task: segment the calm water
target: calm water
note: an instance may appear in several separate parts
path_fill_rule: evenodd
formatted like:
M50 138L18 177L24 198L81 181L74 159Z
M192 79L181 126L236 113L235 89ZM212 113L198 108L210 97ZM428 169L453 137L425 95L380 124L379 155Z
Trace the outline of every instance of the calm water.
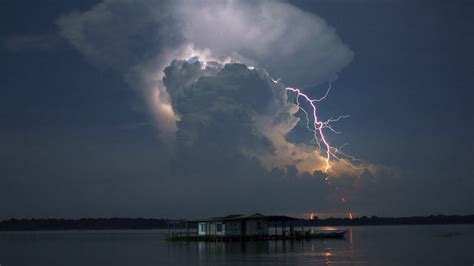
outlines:
M166 231L159 230L141 231L76 231L54 232L0 232L0 266L33 265L37 266L100 265L151 265L155 266L160 265L323 265L327 264L382 265L474 265L474 225L444 226L400 226L354 227L349 229L346 239L342 240L272 241L238 243L168 243L162 240Z

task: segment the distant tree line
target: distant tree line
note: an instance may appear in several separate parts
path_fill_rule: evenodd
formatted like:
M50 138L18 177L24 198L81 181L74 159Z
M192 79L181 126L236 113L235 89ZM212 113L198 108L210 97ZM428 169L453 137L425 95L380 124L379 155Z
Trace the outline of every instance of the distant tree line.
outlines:
M447 224L474 224L474 215L441 215L420 216L406 217L379 217L375 216L367 217L366 216L360 217L356 217L352 219L346 218L332 218L308 220L306 223L307 226L353 226L376 225L424 225Z
M80 219L12 219L0 221L0 231L22 231L45 230L115 230L138 229L169 229L176 225L173 220L167 219L126 218L82 218ZM446 224L474 224L474 215L433 215L429 216L401 217L378 217L374 216L370 217L356 217L352 219L346 218L332 218L308 220L304 220L305 226L353 226L376 225L423 225ZM193 225L189 224L190 228Z
M162 219L129 218L83 218L79 219L13 219L5 220L0 222L0 231L10 231L45 230L108 230L131 229L154 229L167 228L170 220Z

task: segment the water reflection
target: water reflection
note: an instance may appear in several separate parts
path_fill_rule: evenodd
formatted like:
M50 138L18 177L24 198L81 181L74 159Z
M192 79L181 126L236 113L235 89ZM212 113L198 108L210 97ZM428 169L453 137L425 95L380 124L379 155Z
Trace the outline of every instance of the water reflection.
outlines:
M279 240L246 242L212 242L188 243L192 247L185 252L189 256L189 250L194 250L200 265L207 264L230 265L259 265L263 264L276 265L307 265L311 264L322 265L347 264L392 265L460 265L452 261L461 262L474 261L474 255L467 251L472 245L468 245L474 237L472 226L458 226L454 229L447 226L397 226L381 227L360 227L348 228L344 239ZM468 231L463 227L469 227Z
M474 225L428 225L426 226L390 226L354 227L347 230L346 239L320 239L297 241L290 241L221 242L204 243L192 242L168 242L164 240L166 231L156 230L143 231L139 230L119 231L7 232L0 232L0 263L4 265L27 266L56 266L113 265L117 266L144 265L154 266L161 265L285 265L405 265L472 265L474 258L472 250L472 239L474 239Z
M324 253L325 259L325 263L326 265L330 265L331 263L330 256L331 258L332 254L333 253L327 252Z
M353 232L352 228L349 228L347 232L347 236L350 244L350 251L351 257L354 257L354 247L353 236Z
M283 262L294 265L304 265L308 263L316 263L328 265L338 262L353 261L354 251L352 230L348 228L348 234L345 239L323 239L301 240L282 240L238 242L191 242L190 245L194 245L200 263L207 263L232 264L237 261L241 264L252 264L252 262L279 263Z

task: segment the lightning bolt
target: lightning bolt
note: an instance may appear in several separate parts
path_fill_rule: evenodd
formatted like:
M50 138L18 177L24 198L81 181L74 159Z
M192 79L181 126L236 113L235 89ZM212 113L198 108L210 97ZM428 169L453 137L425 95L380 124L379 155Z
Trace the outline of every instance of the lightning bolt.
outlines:
M325 147L326 151L326 164L325 173L330 167L331 151L331 147L324 134L323 130L324 124L325 126L324 122L319 121L317 114L317 108L314 102L321 101L324 97L320 99L312 99L310 98L300 90L301 89L291 87L287 87L286 90L291 91L297 94L297 97L303 97L310 105L312 109L313 123L314 135L317 136L319 135L319 138L316 138L317 142L320 143L322 142ZM300 104L298 104L299 109L303 109Z
M296 104L301 111L305 114L306 120L306 128L313 133L313 138L315 142L318 146L320 152L323 146L325 153L325 158L326 166L324 171L327 172L331 166L331 158L341 159L335 153L340 153L340 149L335 148L331 146L327 139L325 135L324 130L326 128L336 134L340 134L340 132L334 129L331 125L332 123L337 122L342 119L350 117L349 115L343 115L336 118L331 118L325 121L320 120L317 114L317 108L316 103L322 101L327 98L332 87L332 83L330 81L328 88L325 93L321 98L317 98L313 99L306 94L301 91L301 89L293 87L286 87L285 89L294 93L296 93ZM300 102L300 98L302 98L308 103L311 108L312 109L308 111L304 109ZM312 126L310 126L310 112L312 116ZM272 78L273 83L278 84L280 80L273 80Z
M284 87L288 91L296 94L296 104L300 110L304 113L306 120L306 128L313 133L313 141L318 147L319 152L323 153L322 149L324 149L326 166L323 172L327 173L331 166L331 160L332 158L348 165L351 167L358 169L357 166L350 163L355 161L364 162L356 158L343 152L342 148L348 144L345 143L339 147L332 147L328 141L324 131L326 129L336 134L340 134L340 132L333 128L331 124L346 118L350 117L350 115L344 115L334 118L332 117L325 121L320 120L318 116L316 103L323 101L327 98L332 87L332 83L330 81L328 88L322 97L313 99L299 89L294 87ZM336 184L335 189L340 196L340 202L343 204L347 203L347 199L341 192ZM306 110L301 104L300 99L301 98L310 105L310 110ZM325 182L329 185L331 185L331 181L325 176ZM349 219L353 219L352 212L348 212ZM273 83L277 84L281 81L272 79ZM309 118L311 113L312 119Z

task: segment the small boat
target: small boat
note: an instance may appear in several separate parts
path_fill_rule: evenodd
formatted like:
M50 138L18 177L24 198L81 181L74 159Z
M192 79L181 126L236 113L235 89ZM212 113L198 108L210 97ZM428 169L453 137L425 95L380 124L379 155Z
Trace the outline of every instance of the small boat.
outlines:
M305 232L305 236L308 238L344 238L344 236L347 230L338 229L334 229L332 230L309 230Z

